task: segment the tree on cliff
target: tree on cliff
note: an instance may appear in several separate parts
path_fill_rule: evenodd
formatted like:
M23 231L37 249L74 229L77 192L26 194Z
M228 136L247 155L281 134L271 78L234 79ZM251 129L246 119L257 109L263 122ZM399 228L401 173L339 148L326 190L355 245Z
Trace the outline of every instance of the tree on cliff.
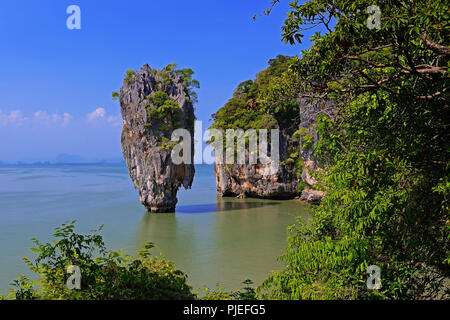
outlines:
M333 99L339 110L337 117L318 116L317 122L321 138L315 148L315 154L327 166L319 179L327 195L321 205L315 209L315 217L312 226L305 226L301 220L290 228L287 252L281 257L286 263L285 269L271 275L260 289L272 298L301 299L329 298L335 299L393 298L397 299L449 297L450 260L449 167L449 71L450 8L447 1L434 0L420 1L384 1L378 3L381 14L380 24L374 29L373 1L323 0L311 0L301 4L294 0L283 28L283 39L290 44L300 42L305 30L319 26L328 31L324 34L316 33L312 38L313 44L290 68L296 75L294 84L300 96L310 99ZM377 265L380 269L381 288L372 291L367 284L369 265Z
M288 123L294 127L298 126L298 110L295 96L294 102L290 101L277 102L278 109L273 108L273 105L264 102L264 94L288 69L289 65L294 61L292 57L282 55L278 55L277 57L268 61L269 66L264 70L258 73L255 80L248 80L240 83L234 91L232 98L212 116L213 123L212 128L219 129L233 129L240 128L246 130L251 128L256 129L271 129L279 126L285 128L284 124Z

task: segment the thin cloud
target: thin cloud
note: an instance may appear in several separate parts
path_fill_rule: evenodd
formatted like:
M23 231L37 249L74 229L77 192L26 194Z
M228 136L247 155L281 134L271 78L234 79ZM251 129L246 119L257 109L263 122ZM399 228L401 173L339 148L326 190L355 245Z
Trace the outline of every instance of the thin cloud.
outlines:
M7 112L3 112L0 108L0 127L12 126L17 127L27 125L34 127L44 126L49 127L65 127L74 121L81 124L83 118L75 117L66 112L62 113L50 113L44 110L39 110L30 115L24 115L22 111L17 109ZM109 115L104 108L100 107L91 112L86 115L88 122L92 123L105 124L114 127L120 127L123 122L120 115Z
M88 120L90 121L94 121L99 119L103 119L104 118L106 114L106 110L104 108L100 107L95 110L87 115Z
M5 113L4 114L2 110L0 110L0 125L5 126L10 124L14 124L19 125L28 120L29 119L23 116L21 111L19 110L12 110L9 114Z
M87 118L89 122L101 123L105 123L115 127L121 126L123 122L122 121L121 117L118 115L107 115L107 113L105 109L101 107L99 107L92 112L87 114Z
M63 113L62 115L54 113L55 114L50 114L45 111L40 110L36 112L35 111L33 120L36 122L43 124L50 125L60 125L64 127L64 126L68 125L72 118L72 116L68 113Z
M115 127L121 126L123 123L123 122L120 116L110 116L107 118L107 122L111 125Z
M20 126L25 124L29 125L29 124L53 126L65 126L69 124L72 118L72 117L69 113L57 114L58 113L49 114L48 112L40 110L35 112L31 117L24 116L21 110L13 110L8 113L4 113L1 109L0 112L0 126L9 126L7 125Z

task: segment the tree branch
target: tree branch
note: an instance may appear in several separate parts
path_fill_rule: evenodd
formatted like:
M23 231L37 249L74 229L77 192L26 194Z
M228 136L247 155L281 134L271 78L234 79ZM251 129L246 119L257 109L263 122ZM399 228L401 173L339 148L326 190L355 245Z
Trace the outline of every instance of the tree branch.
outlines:
M430 40L426 37L426 32L422 32L420 35L421 40L423 41L426 47L430 49L437 54L441 55L448 56L450 55L450 47L438 44Z

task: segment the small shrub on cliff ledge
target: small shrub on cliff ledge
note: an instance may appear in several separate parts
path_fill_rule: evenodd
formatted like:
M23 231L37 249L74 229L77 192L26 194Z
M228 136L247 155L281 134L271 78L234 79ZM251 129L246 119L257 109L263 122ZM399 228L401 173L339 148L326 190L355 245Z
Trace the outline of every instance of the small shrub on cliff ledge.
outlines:
M138 253L136 257L125 254L123 250L107 252L102 237L95 232L89 235L82 235L74 232L74 221L69 224L65 224L55 229L54 237L58 240L43 244L33 238L33 242L37 245L30 250L38 255L34 262L27 258L23 258L29 266L31 271L40 275L40 279L36 281L30 281L22 275L13 283L17 289L11 292L10 296L20 300L41 299L80 299L84 300L103 299L165 300L182 299L193 299L195 296L186 282L187 276L182 272L175 269L173 263L162 258L152 256L149 250L153 247L153 243L147 243ZM81 290L70 290L66 284L70 275L66 271L69 265L79 266L81 273ZM94 252L98 253L97 258L93 257Z
M298 103L290 101L281 104L277 103L269 104L265 102L263 98L275 78L282 75L288 69L290 57L280 55L275 59L269 60L269 67L257 74L256 80L248 80L239 84L233 93L233 97L227 101L227 103L211 116L213 121L212 128L221 130L241 128L245 130L250 129L260 129L287 128L286 122L296 128L299 122L293 121L294 117L298 114Z
M147 97L148 106L146 107L148 120L147 126L155 126L160 125L160 127L167 135L171 129L176 129L182 126L180 121L181 115L181 109L179 105L175 102L171 100L169 96L165 92L160 90L152 95Z
M130 82L132 78L136 73L134 70L131 69L127 71L124 77L124 81L128 83Z

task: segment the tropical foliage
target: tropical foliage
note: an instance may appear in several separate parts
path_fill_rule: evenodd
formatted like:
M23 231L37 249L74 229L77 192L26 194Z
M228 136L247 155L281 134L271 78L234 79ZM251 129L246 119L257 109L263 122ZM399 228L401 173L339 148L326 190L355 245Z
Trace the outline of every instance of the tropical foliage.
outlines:
M367 27L372 22L367 9L375 1L311 0L301 4L293 2L283 29L283 39L290 44L298 43L307 29L322 26L325 34L317 33L311 38L313 45L289 68L296 73L295 83L300 97L315 100L332 100L338 110L337 116L320 115L317 120L321 138L315 147L315 153L327 169L317 176L327 195L321 205L315 209L313 226L305 226L301 220L289 230L288 247L281 259L287 264L284 270L273 273L259 290L264 297L287 299L352 299L381 298L400 299L449 298L450 257L449 170L449 71L450 8L447 1L385 1L377 3L381 11L381 23L379 29ZM367 268L372 264L381 268L381 288L373 291L367 285Z
M295 122L298 126L298 104L295 98L282 104L278 100L275 105L264 96L271 86L275 86L278 81L288 69L294 58L279 55L274 59L269 60L269 64L268 68L258 73L255 80L248 80L240 83L234 91L232 98L212 116L213 123L212 128L225 130L226 129L236 129L240 128L244 130L251 129L268 129L284 127L287 125L295 127Z
M14 287L7 296L0 295L0 300L8 299L19 300L168 300L190 300L194 299L209 300L256 300L256 293L252 281L248 279L243 282L244 287L240 290L227 291L223 286L213 289L206 288L193 291L191 286L187 282L187 275L181 271L176 269L173 263L162 257L151 255L150 250L154 247L154 243L147 243L140 249L135 257L125 253L124 249L117 251L107 251L100 232L103 226L87 235L79 234L74 231L76 220L55 228L54 236L55 240L48 243L42 243L36 239L31 239L36 246L30 249L35 256L34 260L24 257L25 261L29 268L37 277L32 281L24 275L20 275L11 283ZM80 287L69 288L69 283L75 283L71 277L75 274L68 268L75 265L80 271Z
M30 281L24 276L20 276L13 283L17 288L9 295L17 299L69 299L98 300L121 299L156 300L193 299L195 296L187 282L187 276L175 268L172 262L160 257L153 256L150 251L154 244L150 243L145 244L135 258L127 254L123 250L115 251L107 251L102 238L98 233L101 228L88 235L74 233L74 220L55 229L54 236L56 240L50 243L42 243L33 238L35 247L30 250L37 256L33 261L27 257L23 258L32 272L38 275L38 280ZM69 289L67 284L70 280L71 273L67 272L69 266L77 266L81 272L81 289Z

